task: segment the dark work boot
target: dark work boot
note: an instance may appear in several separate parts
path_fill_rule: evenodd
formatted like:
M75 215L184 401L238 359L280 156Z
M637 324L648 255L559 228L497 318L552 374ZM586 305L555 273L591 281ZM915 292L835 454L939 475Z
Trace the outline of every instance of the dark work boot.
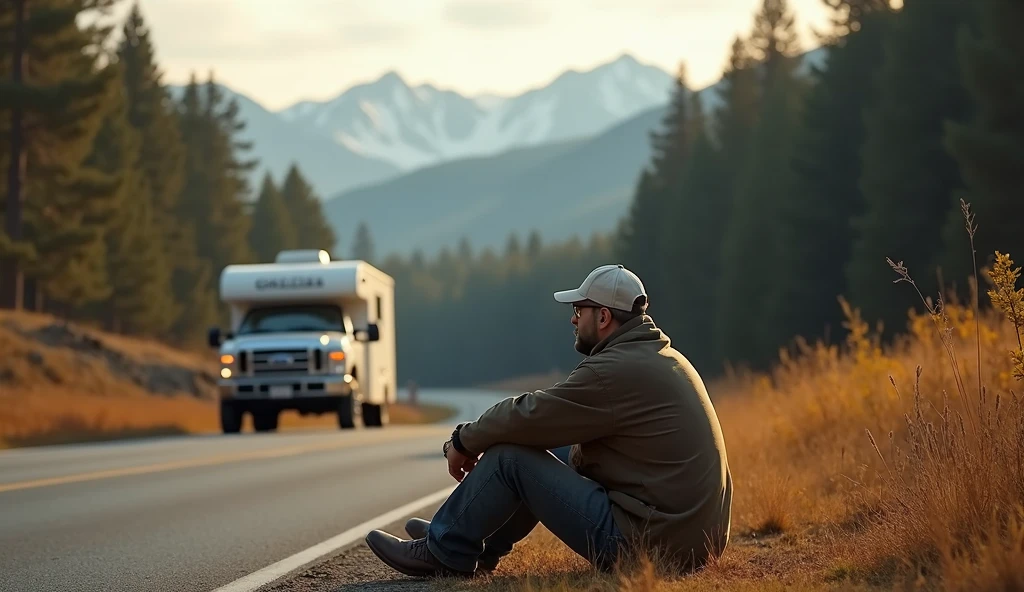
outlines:
M407 533L415 539L425 538L428 532L430 521L415 517L408 520L405 526ZM496 569L499 559L488 555L486 547L484 551L478 559L478 571L492 572Z
M408 534L414 539L426 538L430 524L430 521L415 517L408 520L405 525L405 528Z
M471 572L463 572L450 568L437 559L428 549L425 538L406 541L380 530L373 530L365 538L365 542L378 558L394 569L404 574L415 577L455 576L470 577L475 575Z

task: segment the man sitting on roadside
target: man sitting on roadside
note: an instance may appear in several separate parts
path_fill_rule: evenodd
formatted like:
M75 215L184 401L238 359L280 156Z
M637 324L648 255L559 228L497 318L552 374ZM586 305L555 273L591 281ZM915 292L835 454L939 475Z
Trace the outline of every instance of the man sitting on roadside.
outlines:
M605 265L593 270L578 288L554 293L555 301L572 305L577 350L587 356L562 383L498 402L475 421L460 425L443 447L450 474L460 483L429 522L413 518L406 527L415 540L406 541L379 530L367 534L366 542L381 561L410 576L471 575L478 569L488 571L540 522L564 543L602 570L641 544L685 570L698 568L724 551L729 539L733 485L720 424L700 376L646 313L648 297L639 278L621 265ZM560 460L548 450L572 445L570 457Z

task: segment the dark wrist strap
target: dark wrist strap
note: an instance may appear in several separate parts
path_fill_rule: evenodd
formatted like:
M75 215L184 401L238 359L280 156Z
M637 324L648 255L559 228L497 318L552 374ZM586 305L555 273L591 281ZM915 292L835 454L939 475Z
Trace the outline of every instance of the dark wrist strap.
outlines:
M455 429L452 434L451 441L453 446L457 451L466 456L474 456L462 445L460 438L460 430L464 424L459 424Z

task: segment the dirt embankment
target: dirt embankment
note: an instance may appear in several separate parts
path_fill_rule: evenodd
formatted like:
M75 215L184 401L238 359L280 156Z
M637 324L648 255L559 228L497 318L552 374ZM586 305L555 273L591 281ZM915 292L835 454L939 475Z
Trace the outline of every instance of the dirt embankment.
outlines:
M0 312L0 448L160 435L213 432L219 431L216 378L219 369L214 356L179 350L154 341L110 334L80 325L67 323L44 314ZM445 418L450 409L398 404L389 409L392 423L423 423ZM281 416L280 429L336 425L334 416L303 417L288 411ZM243 429L250 430L249 419Z
M0 320L0 349L4 356L0 364L0 383L17 389L66 388L109 394L111 387L120 392L128 385L149 394L175 396L184 394L200 399L213 399L216 395L216 367L201 358L148 342L120 337L108 336L54 319L24 315L4 315ZM83 375L92 379L82 382Z

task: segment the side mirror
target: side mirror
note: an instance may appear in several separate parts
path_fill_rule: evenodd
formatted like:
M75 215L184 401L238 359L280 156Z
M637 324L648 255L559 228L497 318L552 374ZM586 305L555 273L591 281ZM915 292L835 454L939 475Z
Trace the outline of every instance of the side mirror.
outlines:
M379 327L375 324L369 324L365 330L360 330L355 332L355 337L358 341L369 342L378 341L380 338Z
M208 343L211 348L219 348L222 342L221 337L221 333L219 327L214 327L209 329L208 336Z

